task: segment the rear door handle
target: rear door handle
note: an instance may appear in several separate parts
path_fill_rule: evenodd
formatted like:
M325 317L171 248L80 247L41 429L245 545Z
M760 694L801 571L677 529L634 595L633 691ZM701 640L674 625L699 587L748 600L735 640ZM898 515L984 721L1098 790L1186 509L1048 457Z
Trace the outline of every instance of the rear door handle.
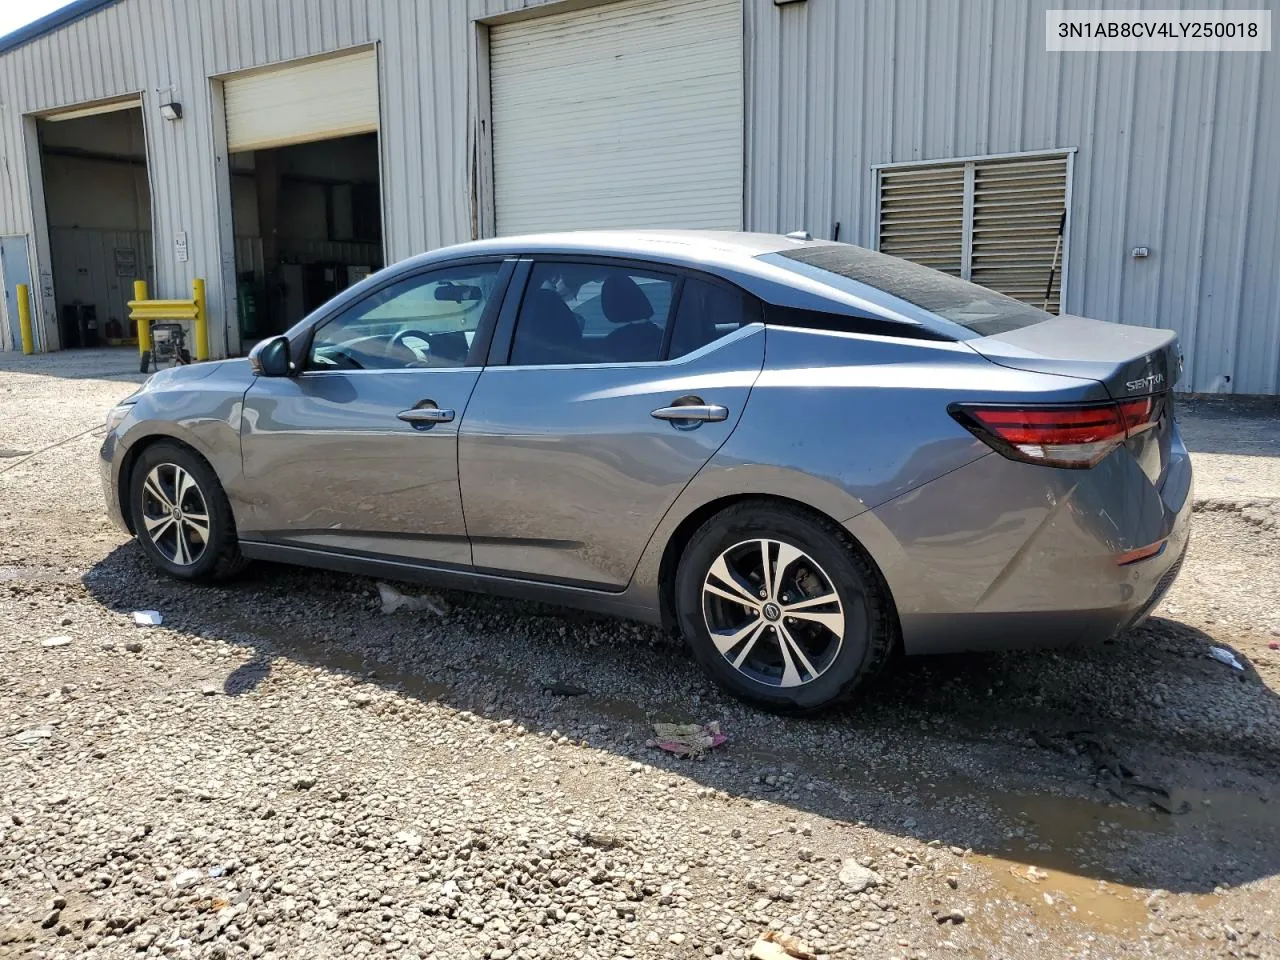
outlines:
M396 416L401 420L417 426L449 422L453 421L455 416L454 410L431 407L432 408L413 408L399 412Z
M721 422L727 420L729 412L725 406L713 404L689 404L685 405L675 405L659 408L651 412L651 416L658 419L669 421Z

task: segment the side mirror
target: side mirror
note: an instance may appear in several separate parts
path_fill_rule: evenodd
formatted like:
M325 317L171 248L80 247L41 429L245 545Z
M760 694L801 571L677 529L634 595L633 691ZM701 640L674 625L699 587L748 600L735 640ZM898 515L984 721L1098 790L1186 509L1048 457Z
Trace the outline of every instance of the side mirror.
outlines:
M249 353L249 362L254 373L259 376L270 377L286 377L291 375L290 346L288 338L282 335L261 341Z

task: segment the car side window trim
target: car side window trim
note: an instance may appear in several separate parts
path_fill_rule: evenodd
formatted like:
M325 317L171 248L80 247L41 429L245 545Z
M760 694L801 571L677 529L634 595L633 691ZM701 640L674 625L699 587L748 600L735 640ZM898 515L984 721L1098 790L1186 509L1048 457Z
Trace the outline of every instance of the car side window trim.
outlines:
M668 310L668 314L663 331L663 336L659 354L659 362L666 362L670 357L670 349L681 302L686 284L687 274L683 273L677 275Z
M532 271L533 259L525 257L516 261L513 273L507 286L500 311L497 318L488 351L487 366L505 366L509 364L510 353L513 347L515 325Z
M687 279L696 279L728 290L745 298L744 321L739 330L763 321L763 303L756 295L719 276L663 262L586 254L553 253L520 258L506 291L488 356L488 366L518 369L550 369L655 367L681 362L688 357L701 353L703 348L672 360L669 355L676 317ZM642 361L548 364L510 364L510 358L514 343L515 326L528 291L528 285L534 266L543 263L587 263L635 269L672 276L675 281L669 305L661 352L658 359ZM734 332L711 342L722 342L738 332Z
M499 264L493 292L476 329L472 346L464 363L453 366L403 368L407 372L422 372L426 370L454 370L484 365L499 310L504 301L517 261L514 257L485 256L461 258L432 264L413 271L391 276L357 300L326 313L309 326L302 337L289 345L303 359L304 365L297 376L318 376L338 374L362 374L403 372L397 368L325 370L307 366L316 333L325 326L364 304L390 287L444 270L493 263Z

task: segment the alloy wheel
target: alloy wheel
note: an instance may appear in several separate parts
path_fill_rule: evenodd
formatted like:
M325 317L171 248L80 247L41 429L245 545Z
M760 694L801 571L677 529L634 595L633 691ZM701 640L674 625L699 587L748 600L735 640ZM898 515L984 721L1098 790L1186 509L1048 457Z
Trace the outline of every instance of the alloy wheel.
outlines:
M845 632L845 610L832 581L819 564L795 545L772 539L754 539L738 543L721 553L710 567L702 587L703 617L715 647L736 670L754 681L775 687L795 687L815 680L829 668L840 652Z
M207 548L210 534L210 517L205 497L193 475L183 467L170 463L161 463L150 470L144 483L142 494L142 517L146 535L164 558L177 566L189 566L197 563Z

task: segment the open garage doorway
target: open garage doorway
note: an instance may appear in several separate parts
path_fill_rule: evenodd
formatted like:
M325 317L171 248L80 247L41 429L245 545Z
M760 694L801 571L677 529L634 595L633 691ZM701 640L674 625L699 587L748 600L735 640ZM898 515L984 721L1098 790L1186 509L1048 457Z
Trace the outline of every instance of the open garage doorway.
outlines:
M284 64L222 79L226 120L236 267L238 323L243 347L285 330L338 293L384 265L378 126L378 85L376 52L367 48L337 55Z
M363 135L231 154L232 188L237 280L237 305L242 340L246 347L254 341L284 331L339 292L383 266L377 134Z
M143 122L139 102L135 100L86 106L43 117L36 120L49 240L58 343L62 349L136 343L136 329L130 320L127 303L133 296L133 280L154 281L154 265L150 189Z

